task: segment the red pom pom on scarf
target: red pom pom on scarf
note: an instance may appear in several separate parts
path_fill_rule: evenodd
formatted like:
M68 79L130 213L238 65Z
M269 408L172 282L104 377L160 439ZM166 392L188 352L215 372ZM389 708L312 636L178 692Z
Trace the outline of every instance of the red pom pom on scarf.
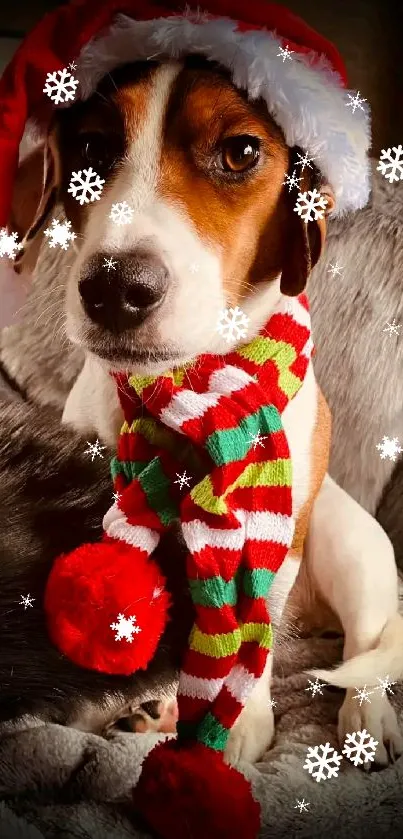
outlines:
M54 644L77 665L109 674L129 675L139 669L145 669L153 656L166 624L170 597L164 588L165 580L156 564L135 548L119 541L106 539L99 543L82 545L69 554L61 556L55 561L48 579L44 602L49 634Z

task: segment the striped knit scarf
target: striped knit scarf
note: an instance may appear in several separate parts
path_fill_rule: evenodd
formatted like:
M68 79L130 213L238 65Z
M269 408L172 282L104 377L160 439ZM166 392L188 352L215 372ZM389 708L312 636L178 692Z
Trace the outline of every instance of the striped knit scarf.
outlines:
M283 298L259 335L246 345L223 356L204 355L191 366L157 377L118 376L118 387L125 418L111 470L119 499L103 519L107 536L120 539L150 557L164 531L179 519L188 550L187 571L195 618L179 679L179 741L195 740L221 753L225 749L229 732L262 673L273 639L267 604L268 591L293 539L291 456L280 415L302 385L312 351L307 299L302 295L298 298ZM192 486L184 490L183 474ZM200 481L192 477L195 473L204 475Z

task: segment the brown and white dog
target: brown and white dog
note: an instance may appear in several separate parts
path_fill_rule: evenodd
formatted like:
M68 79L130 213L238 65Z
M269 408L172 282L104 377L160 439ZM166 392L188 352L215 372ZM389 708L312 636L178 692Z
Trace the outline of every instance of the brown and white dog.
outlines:
M250 318L248 339L257 333L282 295L300 294L321 252L325 236L325 219L306 223L293 212L293 198L284 187L284 173L292 169L296 150L288 148L282 134L261 103L249 101L222 70L198 57L183 61L143 62L121 68L103 80L95 96L58 114L49 136L46 153L48 177L38 212L33 219L38 193L32 188L32 205L16 203L11 227L22 234L31 225L28 241L33 244L17 261L32 258L52 208L59 199L77 235L66 291L66 328L69 339L86 350L86 361L66 404L63 419L87 435L93 434L113 446L122 420L109 370L128 368L138 373L157 374L207 352L227 352L231 347L215 330L219 311L237 303ZM292 613L303 612L313 624L326 623L332 614L345 632L344 664L332 673L318 671L321 677L348 690L339 715L339 735L365 727L379 742L375 759L381 764L403 751L397 720L388 697L378 690L371 703L357 704L351 688L376 683L378 677L402 677L403 621L398 617L397 576L391 544L378 524L326 475L331 417L310 365L303 387L284 412L284 424L290 445L294 470L293 497L296 527L293 545L273 585L269 603L274 625L278 626L292 588ZM266 671L231 733L226 759L255 761L271 743L274 727L270 696L271 655ZM106 182L100 201L81 207L67 190L72 172L91 165ZM117 225L110 216L112 205L125 200L134 211L130 225ZM318 187L327 199L327 212L335 206L332 192L316 172L304 175L305 188ZM43 152L37 151L21 165L17 191Z

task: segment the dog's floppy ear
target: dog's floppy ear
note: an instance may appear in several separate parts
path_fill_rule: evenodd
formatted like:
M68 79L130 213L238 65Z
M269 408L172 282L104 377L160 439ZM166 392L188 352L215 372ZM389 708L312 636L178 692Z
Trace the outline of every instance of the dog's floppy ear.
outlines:
M60 161L53 132L49 132L45 142L38 146L23 159L19 166L15 181L11 214L8 227L12 232L16 232L22 245L22 249L17 252L14 262L14 269L18 274L23 270L32 271L36 264L41 244L41 235L51 212L54 208L57 201L60 178Z
M286 188L287 217L288 219L281 278L281 290L285 295L294 296L302 292L305 287L310 274L320 257L326 237L327 217L334 207L335 199L331 188L327 185L320 184L317 170L304 170L298 191L294 188L289 192ZM298 192L305 192L316 188L326 200L326 205L323 218L306 222L295 212ZM292 153L291 159L290 174L294 168L294 156Z

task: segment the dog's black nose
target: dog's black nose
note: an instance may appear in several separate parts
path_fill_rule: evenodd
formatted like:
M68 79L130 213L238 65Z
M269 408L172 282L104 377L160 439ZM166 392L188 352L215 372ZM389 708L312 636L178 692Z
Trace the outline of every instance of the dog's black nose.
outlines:
M168 288L169 271L158 256L149 251L137 250L133 252L115 255L99 253L86 264L85 270L79 283L79 290L84 310L92 321L113 332L121 332L139 325L151 312L162 303Z

